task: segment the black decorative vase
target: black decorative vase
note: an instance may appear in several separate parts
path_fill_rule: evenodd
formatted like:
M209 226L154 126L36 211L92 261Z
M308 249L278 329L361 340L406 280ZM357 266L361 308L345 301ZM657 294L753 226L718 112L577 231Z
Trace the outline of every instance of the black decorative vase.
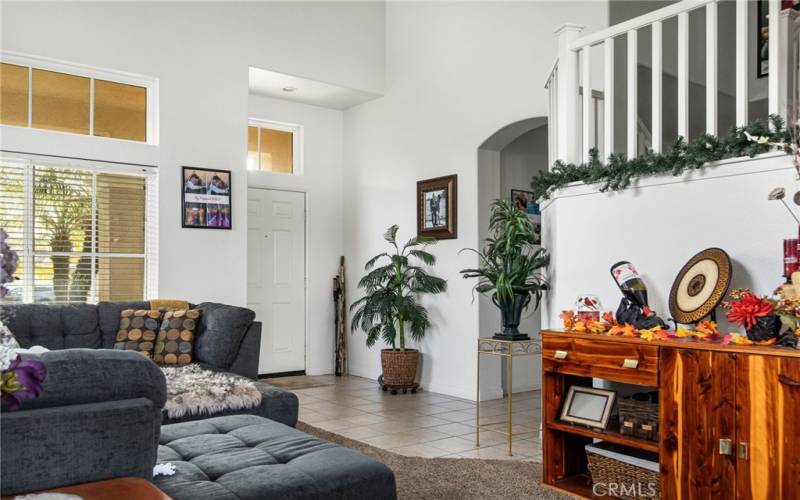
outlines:
M503 329L503 332L495 334L493 338L500 340L526 340L530 339L529 335L519 332L518 328L523 310L526 308L531 299L531 295L527 293L525 294L515 294L512 301L498 302L496 295L492 296L492 301L500 310Z
M774 314L769 314L769 315L757 318L756 323L752 328L746 330L747 338L752 341L766 341L778 336L781 326L781 322L778 316Z

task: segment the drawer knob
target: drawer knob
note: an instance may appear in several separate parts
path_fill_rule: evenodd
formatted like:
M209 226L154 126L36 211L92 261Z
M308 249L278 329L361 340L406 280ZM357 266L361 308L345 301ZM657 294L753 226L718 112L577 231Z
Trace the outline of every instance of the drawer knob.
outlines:
M639 361L638 359L633 359L627 358L623 360L622 367L625 368L629 368L634 369L638 367Z
M562 360L567 358L569 352L561 350L556 350L554 354L554 358Z

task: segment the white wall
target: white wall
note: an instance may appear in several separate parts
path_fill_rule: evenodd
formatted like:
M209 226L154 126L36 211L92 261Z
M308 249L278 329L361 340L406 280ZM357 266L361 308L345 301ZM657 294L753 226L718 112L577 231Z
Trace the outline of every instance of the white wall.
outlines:
M355 286L365 260L386 248L381 236L387 226L397 222L404 238L415 233L415 188L417 180L458 173L459 207L459 239L443 241L433 250L438 257L437 274L449 280L448 293L426 300L434 326L420 347L424 355L421 382L425 389L470 398L475 398L476 339L480 333L478 325L478 303L472 301L472 283L461 278L458 270L476 264L476 259L468 254L457 255L459 248L478 246L477 159L476 149L488 136L507 124L523 118L546 115L548 99L543 84L557 51L553 30L566 21L586 24L590 32L602 28L607 20L606 2L439 2L393 2L386 5L387 53L386 96L345 112L345 250L349 263L350 298L357 297ZM375 378L380 372L379 349L366 350L363 334L356 334L350 345L351 373Z
M532 177L541 171L549 170L548 153L548 127L544 125L525 133L502 149L500 153L500 175L501 197L509 198L512 189L529 191ZM541 388L541 356L533 356L519 359L513 366L514 393ZM541 309L533 310L532 304L523 314L519 328L520 332L527 333L532 336L538 335L541 325ZM495 326L499 325L500 315L496 307L491 306L495 319ZM485 309L481 309L481 322L483 319ZM504 387L507 392L507 382L504 377Z
M641 180L636 187L620 193L599 193L595 187L580 185L563 189L543 208L545 246L554 250L550 276L553 287L543 312L543 325L561 329L560 311L571 308L578 294L596 294L600 299L604 310L616 310L621 296L609 273L610 266L621 260L628 260L635 264L647 286L650 304L661 317L669 318L668 297L673 282L681 267L697 252L710 247L720 247L729 254L733 263L732 288L748 287L761 294L770 294L782 281L782 239L797 238L797 225L779 202L767 200L767 195L773 188L781 186L791 193L798 189L795 171L788 156L781 154L764 159L728 161L719 166L679 178L663 176ZM722 312L717 319L725 320Z
M343 253L343 153L342 149L343 115L342 111L260 96L252 94L249 99L249 117L303 125L304 172L300 177L251 170L247 174L249 187L306 192L307 220L306 257L308 278L306 312L307 325L306 370L310 376L333 372L333 326L332 278L338 271L340 257Z
M2 127L2 149L159 165L160 295L198 301L211 300L244 305L246 293L246 127L248 115L248 66L255 66L374 92L383 91L384 69L384 3L334 2L91 2L1 2L0 45L3 49L160 78L160 139L158 147L67 135ZM180 229L180 168L181 164L233 170L233 230L227 231ZM329 270L312 266L322 283L331 276ZM326 212L322 221L312 221L315 226L327 226L330 218ZM215 274L197 273L194 269L212 269Z

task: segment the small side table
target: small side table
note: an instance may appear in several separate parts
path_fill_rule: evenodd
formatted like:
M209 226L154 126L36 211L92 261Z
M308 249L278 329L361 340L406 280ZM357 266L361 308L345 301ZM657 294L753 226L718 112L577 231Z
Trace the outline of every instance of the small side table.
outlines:
M477 360L477 373L476 424L476 446L480 447L480 432L481 428L492 432L496 432L507 436L508 442L508 454L512 457L512 440L514 436L529 434L534 434L538 431L529 431L512 433L513 383L513 358L541 354L541 341L537 339L518 340L514 341L493 339L493 337L478 337L477 342L478 353ZM482 354L494 355L507 359L507 364L508 396L506 417L505 421L492 422L481 424L480 419L480 360ZM506 423L507 431L487 428L498 423Z

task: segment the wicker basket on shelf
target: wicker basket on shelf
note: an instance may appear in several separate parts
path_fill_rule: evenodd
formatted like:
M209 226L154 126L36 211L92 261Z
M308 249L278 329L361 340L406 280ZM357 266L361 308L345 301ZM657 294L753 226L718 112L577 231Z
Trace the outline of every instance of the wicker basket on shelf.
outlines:
M660 499L660 489L658 456L655 454L623 447L604 442L600 442L585 446L589 469L596 494L627 500Z
M623 398L617 400L619 415L620 433L637 437L653 441L658 441L658 392L639 393Z

